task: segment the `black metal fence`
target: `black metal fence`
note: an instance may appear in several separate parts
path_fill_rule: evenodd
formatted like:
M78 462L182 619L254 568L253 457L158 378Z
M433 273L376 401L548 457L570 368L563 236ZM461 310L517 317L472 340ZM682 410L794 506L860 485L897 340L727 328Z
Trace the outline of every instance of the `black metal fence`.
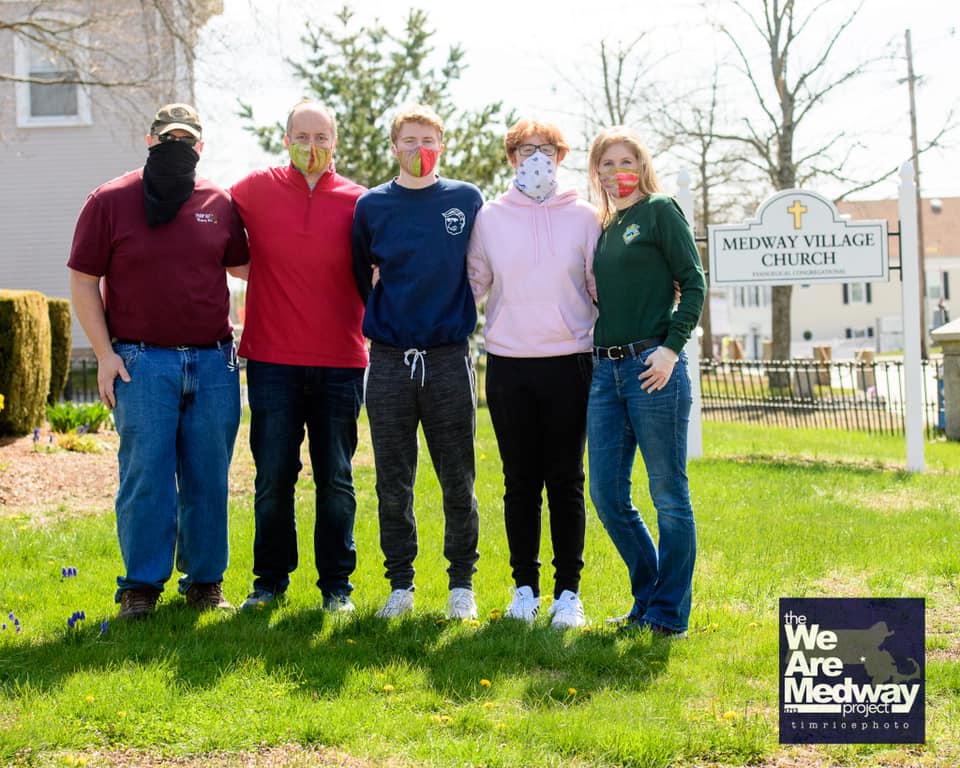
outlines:
M896 435L905 433L904 363L899 360L884 360L868 362L801 360L779 361L730 361L702 360L700 368L703 417L710 420L746 422L777 426L844 429ZM932 439L942 433L944 424L942 389L942 359L922 361L924 418L927 437Z
M883 434L904 434L904 416L905 408L903 362L898 360L882 360L870 362L795 360L778 362L702 360L700 370L703 418L717 421L745 422L777 426L847 429ZM942 359L922 361L925 427L928 439L941 435L944 428ZM75 360L63 398L77 402L90 402L97 399L97 368L94 360ZM483 394L482 363L478 368L478 394Z

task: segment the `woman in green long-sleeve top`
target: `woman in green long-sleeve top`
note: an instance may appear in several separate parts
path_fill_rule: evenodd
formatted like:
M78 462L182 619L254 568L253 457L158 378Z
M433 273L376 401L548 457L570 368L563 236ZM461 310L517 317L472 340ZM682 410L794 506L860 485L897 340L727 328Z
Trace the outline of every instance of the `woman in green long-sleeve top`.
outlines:
M705 295L704 275L690 228L674 199L659 193L659 185L648 153L636 133L622 126L601 131L592 144L589 161L590 184L603 215L603 227L594 258L599 314L594 333L594 369L588 408L590 494L599 516L628 568L633 605L621 630L634 631L645 628L662 635L682 635L688 629L696 548L696 533L686 470L686 446L691 400L689 376L683 348L699 318ZM631 499L631 472L638 447L647 469L650 495L657 513L659 540L656 544ZM674 283L679 284L680 300L676 305Z

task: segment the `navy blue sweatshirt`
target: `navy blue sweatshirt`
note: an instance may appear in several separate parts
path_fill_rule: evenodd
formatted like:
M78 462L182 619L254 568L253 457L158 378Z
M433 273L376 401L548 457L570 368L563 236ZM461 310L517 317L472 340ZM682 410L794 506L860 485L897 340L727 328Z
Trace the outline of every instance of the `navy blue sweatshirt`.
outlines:
M394 180L371 189L357 200L352 233L354 273L358 288L366 303L362 333L371 340L406 349L413 347L421 349L462 342L474 331L477 318L475 304L466 273L466 253L475 217L483 203L481 192L473 184L439 178L431 186L421 189L410 189L401 186ZM379 266L379 283L371 289L372 265Z

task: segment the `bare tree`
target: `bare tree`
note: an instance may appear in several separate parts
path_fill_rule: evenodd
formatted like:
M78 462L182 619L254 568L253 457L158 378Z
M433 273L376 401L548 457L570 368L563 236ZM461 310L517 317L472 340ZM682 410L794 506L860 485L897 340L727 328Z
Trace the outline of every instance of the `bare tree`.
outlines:
M222 0L142 0L135 2L116 0L62 0L58 2L0 2L0 41L11 36L27 46L34 55L46 62L47 66L26 71L0 69L0 82L40 85L73 85L114 90L122 94L143 90L173 93L180 80L191 78L194 52L199 29L210 17L222 11ZM192 80L186 84L192 92Z
M659 107L657 116L661 132L672 146L672 154L695 171L695 188L696 222L699 226L699 232L705 236L709 225L732 217L741 218L746 211L752 211L758 201L750 190L749 182L757 180L748 174L736 149L731 143L718 137L719 126L728 122L721 102L720 69L715 65L708 88L685 94L671 105ZM712 322L709 297L709 273L707 273L707 294L701 318L701 326L703 330L702 356L708 359L714 356ZM706 267L706 245L700 248L702 261Z
M752 39L726 25L719 26L738 59L738 72L749 88L757 116L743 116L738 129L717 131L715 137L747 148L741 160L757 169L776 191L805 185L812 179L828 179L849 187L840 197L872 186L896 173L894 167L867 181L848 172L852 155L863 146L842 127L808 145L797 140L801 128L821 115L820 108L841 89L854 83L881 62L889 62L894 54L890 46L873 56L838 69L833 66L844 39L866 1L860 0L837 22L826 25L833 31L824 37L819 23L828 10L835 11L837 3L824 0L804 4L801 0L763 0L758 3L745 0L727 0L720 9L714 3L709 7L728 18L732 8L756 34ZM772 337L774 359L787 359L790 355L792 286L775 286L772 290ZM759 39L766 53L762 64L750 57L746 41ZM941 130L924 147L937 146L952 124L952 116ZM829 120L818 120L818 126L829 125Z

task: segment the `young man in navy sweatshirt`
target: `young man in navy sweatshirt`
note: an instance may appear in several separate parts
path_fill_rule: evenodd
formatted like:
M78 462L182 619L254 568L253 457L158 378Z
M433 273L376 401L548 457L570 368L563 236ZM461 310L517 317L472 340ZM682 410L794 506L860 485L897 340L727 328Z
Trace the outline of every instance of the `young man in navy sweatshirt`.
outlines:
M474 494L475 466L476 388L467 340L476 326L476 310L466 271L466 252L474 220L484 200L475 185L441 178L433 171L443 147L443 122L430 107L418 105L400 109L391 126L391 152L400 164L399 176L363 194L357 202L353 226L354 274L366 306L362 333L372 340L365 395L375 457L381 546L392 591L378 616L390 619L413 611L414 563L418 548L413 492L418 454L417 426L421 424L442 491L445 524L444 545L450 592L446 614L453 619L474 618L478 615L471 583L478 555L478 505Z

